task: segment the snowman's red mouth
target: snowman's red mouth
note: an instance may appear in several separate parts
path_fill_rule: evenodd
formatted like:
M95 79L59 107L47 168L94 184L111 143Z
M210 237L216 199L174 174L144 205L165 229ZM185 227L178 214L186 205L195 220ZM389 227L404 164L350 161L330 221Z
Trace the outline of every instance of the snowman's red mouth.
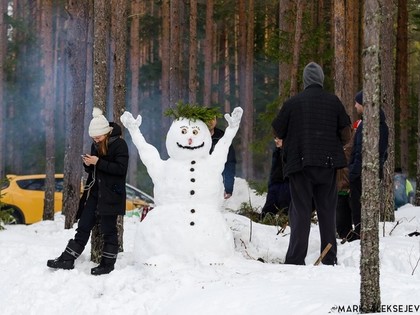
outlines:
M204 141L201 145L197 146L184 146L177 142L177 146L180 148L184 149L193 150L201 148L204 146Z

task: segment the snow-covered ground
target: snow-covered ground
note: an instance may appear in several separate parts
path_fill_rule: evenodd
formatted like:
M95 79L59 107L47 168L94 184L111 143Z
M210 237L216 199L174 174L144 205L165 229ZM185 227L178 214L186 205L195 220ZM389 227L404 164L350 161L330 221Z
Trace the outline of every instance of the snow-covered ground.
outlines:
M133 254L135 233L139 220L136 216L125 216L124 252L119 254L115 269L110 275L92 276L89 270L96 265L90 262L90 245L76 262L75 269L70 271L48 269L46 261L59 255L76 230L64 230L64 216L57 214L54 221L46 221L27 226L7 226L6 231L0 231L0 314L6 315L11 314L79 314L202 315L228 315L313 314L356 313L360 298L360 278L359 271L360 241L338 245L338 266L313 265L319 255L320 244L318 226L312 225L306 266L282 265L289 241L289 230L279 234L276 227L253 223L247 218L226 210L224 215L234 234L236 246L235 257L220 265L183 264L174 262L155 266L147 266L135 263ZM420 231L420 208L407 205L395 212L398 222L380 224L381 292L383 313L420 313L420 299L418 294L420 286L420 237L408 237L409 232ZM241 203L250 201L255 208L264 204L264 197L255 195L241 178L236 180L234 196L224 204L229 209L238 209ZM257 258L263 258L267 263L259 262Z

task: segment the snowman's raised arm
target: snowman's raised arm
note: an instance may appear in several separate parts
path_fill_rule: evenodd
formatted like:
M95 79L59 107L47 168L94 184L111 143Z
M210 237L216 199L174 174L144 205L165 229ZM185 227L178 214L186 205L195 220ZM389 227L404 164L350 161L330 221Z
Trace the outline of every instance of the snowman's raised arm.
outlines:
M228 151L231 144L239 128L241 119L243 114L243 109L240 107L236 107L233 111L231 115L227 113L227 114L223 115L228 123L228 127L227 127L223 136L216 145L212 154L216 158L223 157L226 161Z
M120 121L129 132L131 136L132 140L134 144L138 150L140 157L142 161L147 168L150 176L151 176L153 180L153 173L161 169L160 164L164 162L161 160L160 155L157 149L146 141L139 128L142 122L142 118L139 114L135 120L130 112L125 111L121 117L120 116Z

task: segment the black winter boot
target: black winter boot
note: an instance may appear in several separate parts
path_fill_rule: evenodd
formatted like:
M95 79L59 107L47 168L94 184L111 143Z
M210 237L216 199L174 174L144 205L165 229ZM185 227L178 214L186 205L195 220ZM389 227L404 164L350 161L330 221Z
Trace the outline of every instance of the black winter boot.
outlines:
M91 269L91 274L93 275L97 275L108 274L112 271L114 270L114 266L117 258L118 250L118 246L107 244L104 245L104 246L100 264L98 266Z
M83 251L84 250L84 246L82 246L76 242L72 239L68 242L68 244L65 250L60 256L55 259L49 260L47 262L47 266L51 268L62 269L69 270L74 268L74 263L75 259L77 259Z

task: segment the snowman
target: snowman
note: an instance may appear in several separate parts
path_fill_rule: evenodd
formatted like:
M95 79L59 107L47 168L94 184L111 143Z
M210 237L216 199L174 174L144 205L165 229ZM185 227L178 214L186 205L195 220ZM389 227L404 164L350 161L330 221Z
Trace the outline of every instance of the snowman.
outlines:
M161 159L159 152L153 145L147 143L139 128L143 119L140 115L135 119L130 112L125 112L121 117L121 122L128 130L143 162L154 184L154 193L155 207L138 226L135 239L134 254L136 261L148 265L171 264L175 261L192 263L213 264L221 264L234 254L234 242L232 233L221 212L224 191L222 174L230 145L238 130L243 112L242 108L236 107L231 114L224 115L228 125L223 136L216 145L212 154L209 153L212 141L210 132L205 122L196 115L178 115L169 128L166 139L166 146L169 158L165 160Z

